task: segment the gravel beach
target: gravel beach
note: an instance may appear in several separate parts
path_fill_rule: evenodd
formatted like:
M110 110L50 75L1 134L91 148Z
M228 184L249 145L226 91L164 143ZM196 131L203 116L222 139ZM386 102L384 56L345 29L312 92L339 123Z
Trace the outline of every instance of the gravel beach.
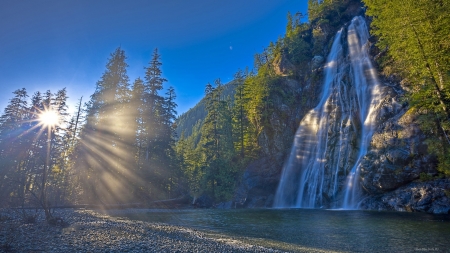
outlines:
M277 250L251 245L229 237L211 237L204 233L191 228L143 222L111 217L92 210L76 209L64 209L56 210L53 216L62 218L67 224L50 225L46 223L41 213L33 223L24 223L18 210L2 209L0 213L0 252L282 252Z

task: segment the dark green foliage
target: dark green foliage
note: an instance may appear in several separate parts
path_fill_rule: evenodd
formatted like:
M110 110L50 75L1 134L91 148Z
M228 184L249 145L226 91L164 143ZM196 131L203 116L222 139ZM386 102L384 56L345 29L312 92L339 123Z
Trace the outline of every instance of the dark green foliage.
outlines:
M206 116L207 113L205 107L204 99L203 99L188 111L182 114L178 117L176 121L177 127L176 132L177 130L177 134L179 137L183 133L183 131L186 136L190 136L195 133L194 132L194 127L199 121L203 121Z
M234 103L232 111L233 115L233 123L232 127L233 133L233 139L236 152L240 154L241 158L245 158L245 138L244 138L248 125L248 121L244 110L244 106L246 103L246 99L244 96L244 83L245 79L248 74L248 70L244 74L240 69L235 75L235 90Z
M193 134L186 138L183 132L177 144L177 153L182 166L189 191L194 197L198 197L202 194L208 194L218 201L223 201L231 198L235 185L237 177L237 172L236 168L233 164L232 159L235 155L235 151L233 143L233 132L232 121L231 100L224 97L224 87L218 78L215 83L215 87L208 83L205 89L205 97L204 102L207 114L202 122L201 129L198 123L193 129ZM199 141L195 140L199 137ZM197 134L201 132L201 135Z
M426 174L428 173L423 172L421 173L420 174L420 181L424 182L429 181L431 181L433 178L433 176Z

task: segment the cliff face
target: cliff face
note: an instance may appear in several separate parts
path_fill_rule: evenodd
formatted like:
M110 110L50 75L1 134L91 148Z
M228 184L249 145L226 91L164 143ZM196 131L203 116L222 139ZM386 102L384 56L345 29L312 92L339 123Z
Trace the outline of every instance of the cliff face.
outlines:
M376 126L367 149L367 153L360 159L359 166L360 170L357 181L361 186L362 190L357 208L377 210L417 211L443 214L450 212L450 181L446 179L436 179L425 182L420 181L421 175L437 175L435 157L427 152L427 146L424 142L425 136L420 130L414 114L408 111L408 105L402 101L403 92L402 87L391 79L385 78L380 80L381 94L381 100L377 108L376 119ZM236 192L233 202L235 207L272 207L282 170L282 164L286 162L296 126L305 115L308 110L312 108L318 103L317 95L309 98L308 105L300 108L292 108L283 103L283 99L275 99L274 107L278 113L274 113L271 118L272 127L279 130L270 132L264 131L261 135L260 143L262 147L263 155L247 167L240 185ZM326 160L324 167L323 187L319 196L313 196L321 199L322 203L321 207L341 207L336 203L344 201L346 179L357 158L361 143L356 139L360 132L361 125L352 121L347 130L345 141L346 153L342 155L342 143L338 144L338 136L342 134L342 130L331 126L326 133L328 140L326 145L330 146L325 156ZM287 78L283 84L286 92L294 94L299 98L304 97L305 92L312 94L318 94L318 80L310 78L305 85ZM352 115L351 109L338 112L331 102L328 125L333 126L344 117L341 112L346 111ZM354 83L349 82L345 75L351 75L347 71L342 79L349 90L354 89ZM350 104L355 102L355 97L349 97L342 100ZM334 176L330 171L333 166L339 167ZM311 63L316 66L317 57L311 59ZM332 181L336 182L335 190L330 186ZM373 50L371 55L372 61L377 50ZM319 71L324 70L318 66Z
M408 106L399 104L398 98L401 93L385 100L379 119L382 122L378 127L372 138L372 143L371 148L362 162L361 167L361 172L362 184L365 189L370 195L379 194L394 190L414 180L419 178L421 173L428 173L437 174L436 167L436 160L427 153L427 147L424 143L425 136L423 135L415 121L415 115L408 112Z
M259 143L261 147L261 153L260 157L248 165L244 173L233 200L231 206L252 208L255 207L272 207L274 199L274 195L280 178L281 171L287 155L292 144L292 141L299 123L306 113L317 104L320 92L320 86L321 78L309 79L303 84L298 81L284 77L279 83L280 93L270 95L273 102L273 112L270 118L270 123L271 127L264 129L259 138ZM323 70L316 70L318 75ZM294 101L292 104L288 101Z
M366 193L366 197L360 204L359 208L373 210L415 211L442 214L450 213L450 181L446 179L435 179L438 174L436 157L427 152L427 146L424 141L426 136L421 131L418 125L415 114L408 111L409 107L405 104L401 105L399 100L403 93L400 86L385 80L385 84L392 87L392 91L397 94L390 99L386 100L378 120L382 122L373 136L371 148L361 164L361 183ZM430 178L425 182L419 178L425 176Z

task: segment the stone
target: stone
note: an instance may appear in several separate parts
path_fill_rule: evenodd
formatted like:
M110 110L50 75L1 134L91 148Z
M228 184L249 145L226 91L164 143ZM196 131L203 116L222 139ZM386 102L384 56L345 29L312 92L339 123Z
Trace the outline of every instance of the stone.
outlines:
M313 70L318 68L321 67L324 62L324 57L320 55L317 55L313 57L311 61L311 67Z
M438 179L428 182L411 182L411 183L400 187L396 190L379 195L369 197L362 201L360 206L362 209L377 210L391 210L413 212L424 212L436 214L450 214L450 199L446 193L450 188L450 179Z
M281 54L281 55L274 60L273 65L274 70L277 75L286 76L292 75L293 74L295 70L295 66L289 61L286 54L284 53Z

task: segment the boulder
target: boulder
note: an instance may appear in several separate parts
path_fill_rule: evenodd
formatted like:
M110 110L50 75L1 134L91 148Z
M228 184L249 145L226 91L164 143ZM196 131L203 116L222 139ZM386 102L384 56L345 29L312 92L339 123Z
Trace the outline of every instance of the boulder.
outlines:
M323 66L324 61L324 57L319 55L317 55L313 57L311 61L311 66L313 70Z
M413 182L388 193L367 197L361 203L359 208L373 210L381 210L415 212L424 212L436 214L450 214L450 179L437 179L437 180L426 182Z

